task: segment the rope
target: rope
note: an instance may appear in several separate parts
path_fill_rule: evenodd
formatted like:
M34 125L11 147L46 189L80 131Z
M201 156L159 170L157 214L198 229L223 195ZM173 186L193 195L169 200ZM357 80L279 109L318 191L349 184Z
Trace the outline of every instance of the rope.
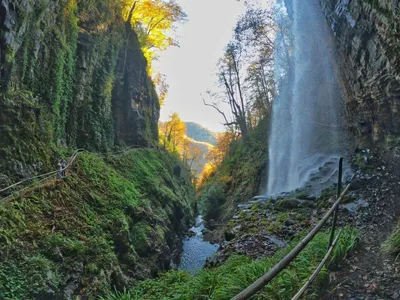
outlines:
M51 175L42 179L37 182L32 183L32 184L25 187L18 191L16 192L20 193L30 188L34 187L34 186L46 181L47 180L55 176L57 174L52 174L54 175ZM8 200L13 198L15 195L13 194L11 194L7 196L1 199L0 198L0 202L4 202Z
M73 153L69 159L66 166L59 170L53 171L22 180L0 190L0 193L4 192L10 189L21 185L26 182L45 177L45 178L33 183L34 184L30 185L16 192L22 192L28 188L38 184L56 175L60 172L62 172L70 168L75 161L77 157L80 153L89 152L84 149L76 149ZM127 152L135 148L140 148L145 149L139 145L131 145L124 149L119 151L106 153L94 153L101 157L112 156L116 156ZM15 196L11 194L1 199L0 198L0 202L7 200ZM146 148L152 148L151 146Z
M15 187L21 185L21 184L31 180L40 178L46 176L57 174L59 171L57 170L55 171L54 171L39 175L29 178L23 180L13 184L7 187L0 190L0 193L8 190L13 187ZM75 160L76 156L79 151L83 151L83 149L79 149L75 151L71 157L66 167L63 169L61 170L63 171L70 167L71 163Z

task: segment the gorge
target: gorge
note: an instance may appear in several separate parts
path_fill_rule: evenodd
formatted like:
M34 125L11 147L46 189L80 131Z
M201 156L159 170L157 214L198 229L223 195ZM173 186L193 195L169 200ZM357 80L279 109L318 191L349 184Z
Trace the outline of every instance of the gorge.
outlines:
M329 299L399 299L400 293L399 260L400 171L400 2L395 0L275 0L272 7L258 8L258 1L246 1L246 12L240 16L217 68L217 78L222 87L220 94L208 93L207 104L222 111L226 132L216 134L196 123L182 121L176 113L170 123L158 122L167 87L155 73L152 64L158 50L178 44L170 33L176 23L188 18L179 6L180 1L164 0L1 0L0 5L0 198L6 200L0 202L0 299L183 299L230 299L270 269L314 227L331 206L336 193L337 163L341 156L345 157L344 181L354 174L354 181L338 212L338 225L342 230L342 237L330 260L306 295L307 300L325 296ZM329 238L329 231L324 227L298 258L271 283L255 296L261 299L290 299L308 278L324 256ZM78 148L81 152L63 177L55 170L60 158L70 159ZM54 177L42 181L34 177L49 173ZM202 60L201 49L192 58ZM185 99L187 107L193 99Z

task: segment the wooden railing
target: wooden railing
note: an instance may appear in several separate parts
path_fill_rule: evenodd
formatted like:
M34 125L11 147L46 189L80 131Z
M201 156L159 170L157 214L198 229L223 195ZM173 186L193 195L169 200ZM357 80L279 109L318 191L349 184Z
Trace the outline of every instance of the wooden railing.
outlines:
M330 209L313 229L280 261L266 273L241 292L230 300L241 300L248 299L259 291L278 275L281 271L287 267L307 245L320 230L332 214L333 214L331 233L328 245L328 249L324 258L314 272L303 286L292 299L299 299L319 273L329 257L340 237L341 231L333 241L335 232L338 210L339 205L349 189L351 185L352 178L346 187L341 193L342 179L342 172L343 158L340 158L339 163L338 181L337 190L337 199Z

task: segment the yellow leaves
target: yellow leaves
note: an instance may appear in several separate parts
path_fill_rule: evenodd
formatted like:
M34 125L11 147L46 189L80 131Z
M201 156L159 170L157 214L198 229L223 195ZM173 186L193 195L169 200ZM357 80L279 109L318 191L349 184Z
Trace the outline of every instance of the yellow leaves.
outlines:
M218 136L217 143L216 147L215 147L211 150L207 156L207 157L212 165L213 164L216 168L217 167L222 163L223 159L228 151L231 143L235 139L236 135L235 133L231 132L226 132Z
M170 117L169 121L165 122L160 122L159 126L160 144L166 149L171 152L180 153L183 147L184 139L185 138L186 126L184 122L182 121L177 113L173 113Z
M204 167L202 172L200 175L198 180L197 181L196 186L199 187L206 183L207 179L216 171L216 167L215 165L211 163L207 163Z
M205 183L212 174L219 168L223 161L223 160L228 152L231 144L235 139L237 137L236 133L232 132L226 132L219 135L217 141L217 145L209 151L206 157L209 161L205 166L199 178L198 185L199 186ZM224 176L219 179L220 180L227 182L231 180L231 176Z
M68 16L71 12L72 13L76 12L78 8L76 0L68 0L66 7L66 13Z
M165 99L167 95L169 86L166 82L166 80L165 75L158 73L153 79L153 81L157 88L157 95L158 93L160 107L162 107L164 103Z
M154 49L163 50L176 43L173 38L169 36L174 23L184 20L186 16L176 1L177 0L138 0L134 1L130 0L124 0L123 11L124 20L130 22L137 33L144 53L149 63L155 58ZM129 14L132 10L132 13L128 21Z

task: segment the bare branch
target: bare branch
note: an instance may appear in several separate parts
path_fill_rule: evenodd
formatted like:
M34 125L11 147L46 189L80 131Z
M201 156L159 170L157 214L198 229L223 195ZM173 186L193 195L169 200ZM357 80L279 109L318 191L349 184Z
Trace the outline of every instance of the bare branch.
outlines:
M201 93L201 96L203 100L204 105L210 107L214 108L216 111L222 115L225 121L226 122L222 124L229 127L237 123L235 122L229 122L227 118L225 113L221 110L218 107L215 103L211 104L207 103L205 99Z
M132 8L131 8L127 19L127 23L130 23L133 15L133 13L136 7L137 2L136 0L133 4Z

